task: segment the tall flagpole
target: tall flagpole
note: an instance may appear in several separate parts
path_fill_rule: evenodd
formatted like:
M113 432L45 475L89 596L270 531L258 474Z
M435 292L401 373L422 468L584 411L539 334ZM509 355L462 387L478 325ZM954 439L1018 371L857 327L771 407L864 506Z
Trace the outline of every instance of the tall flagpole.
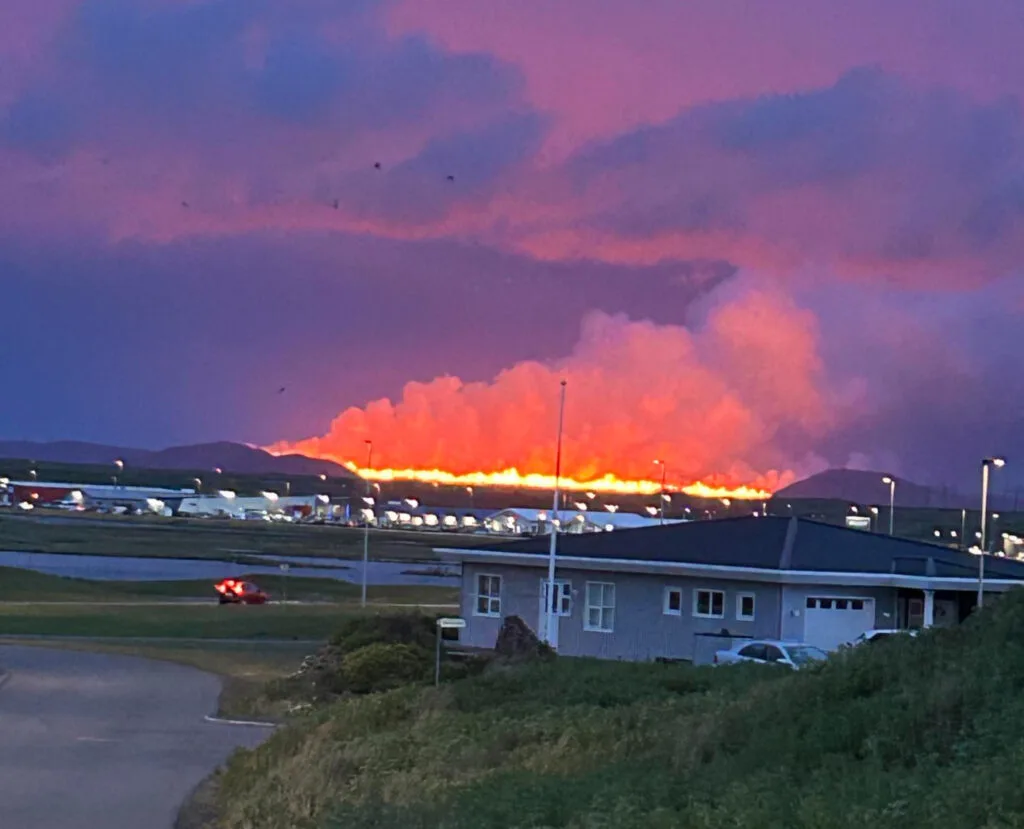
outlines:
M544 640L550 645L552 641L555 621L555 604L558 598L555 593L555 579L560 493L560 478L562 435L567 381L563 379L561 383L558 428L556 447L555 479L550 537L546 606L546 619Z

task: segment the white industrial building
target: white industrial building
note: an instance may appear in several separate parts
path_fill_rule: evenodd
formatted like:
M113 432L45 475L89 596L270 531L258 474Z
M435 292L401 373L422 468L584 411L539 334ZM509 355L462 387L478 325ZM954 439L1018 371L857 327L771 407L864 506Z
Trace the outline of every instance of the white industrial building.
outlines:
M263 519L307 517L317 514L325 515L333 511L327 495L312 495L280 496L269 491L256 496L240 496L228 490L212 495L195 495L183 499L178 509L178 515L197 517L226 517L238 519Z
M660 518L630 513L590 510L559 510L556 515L550 510L515 507L502 510L489 516L484 521L485 528L494 533L516 535L549 535L554 523L560 533L576 534L658 526L662 522ZM669 524L682 523L681 519L667 519L662 523Z

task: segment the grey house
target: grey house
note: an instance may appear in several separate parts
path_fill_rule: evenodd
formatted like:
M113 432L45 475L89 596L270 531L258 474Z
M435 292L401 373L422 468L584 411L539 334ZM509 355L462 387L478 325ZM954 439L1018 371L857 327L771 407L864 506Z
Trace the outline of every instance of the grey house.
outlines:
M957 624L975 608L979 557L943 547L794 518L747 517L614 532L568 536L559 538L554 603L557 619L551 638L559 652L569 655L631 660L674 659L708 662L714 651L743 638L775 638L804 641L830 650L872 628L904 628ZM492 647L504 617L517 614L540 634L545 628L548 538L497 544L487 549L437 549L443 560L462 563L461 613L468 623L459 640L470 647ZM1024 563L987 555L984 588L987 596L1024 584Z

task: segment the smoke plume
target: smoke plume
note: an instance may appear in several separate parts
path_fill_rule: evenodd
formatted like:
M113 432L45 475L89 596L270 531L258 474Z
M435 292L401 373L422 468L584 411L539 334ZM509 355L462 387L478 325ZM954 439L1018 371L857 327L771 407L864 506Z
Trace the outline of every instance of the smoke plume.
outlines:
M465 382L454 376L441 376L429 382L408 382L399 400L380 399L341 412L325 435L269 447L276 452L290 451L365 465L365 439L373 440L373 468L439 469L458 474L516 469L522 473L553 473L560 379L568 380L563 449L563 475L586 481L610 473L625 479L657 479L653 458L666 460L670 485L688 484L698 480L723 486L754 485L771 489L790 479L817 437L830 428L835 415L822 385L816 318L784 297L759 288L712 308L701 324L690 327L662 325L593 310L583 319L580 337L571 354L552 363L520 362L487 382Z

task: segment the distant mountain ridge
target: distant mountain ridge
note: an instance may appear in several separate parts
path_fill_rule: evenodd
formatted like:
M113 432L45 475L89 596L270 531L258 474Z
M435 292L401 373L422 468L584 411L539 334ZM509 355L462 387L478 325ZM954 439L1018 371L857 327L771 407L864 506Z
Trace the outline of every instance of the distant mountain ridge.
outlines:
M882 482L885 472L845 469L829 469L792 484L776 492L772 498L778 500L801 499L845 500L853 504L887 506L889 501L889 485ZM895 506L906 508L978 509L980 505L980 480L979 492L972 494L959 492L947 487L931 487L896 477ZM1017 508L1014 496L993 492L990 496L990 508L1008 510Z
M163 450L148 450L75 441L35 442L30 441L0 441L0 458L23 459L44 462L108 465L120 458L129 467L175 470L210 470L216 468L237 474L328 475L338 478L356 478L357 476L345 467L330 461L319 460L300 455L275 456L261 449L238 443L226 441L171 447Z

